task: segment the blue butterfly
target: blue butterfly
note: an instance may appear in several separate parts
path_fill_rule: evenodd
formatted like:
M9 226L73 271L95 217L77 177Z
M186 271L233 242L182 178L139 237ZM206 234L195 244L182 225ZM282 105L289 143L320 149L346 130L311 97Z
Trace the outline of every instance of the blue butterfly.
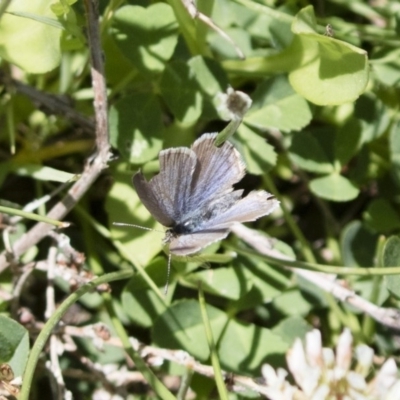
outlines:
M275 210L279 205L279 201L271 194L265 191L253 191L243 198L243 190L234 190L232 186L242 179L245 174L245 165L239 153L230 142L225 142L218 148L214 144L217 133L204 134L189 148L181 147L164 150L159 153L160 172L148 181L140 171L133 176L133 184L141 201L156 220L168 228L163 242L168 244L170 253L179 256L183 256L195 253L214 242L226 237L234 223L252 221Z

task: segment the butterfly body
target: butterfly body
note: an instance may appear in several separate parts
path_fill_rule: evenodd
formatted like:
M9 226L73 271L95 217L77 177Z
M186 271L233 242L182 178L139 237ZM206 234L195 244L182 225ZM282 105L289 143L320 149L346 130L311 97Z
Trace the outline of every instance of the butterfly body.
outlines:
M205 134L196 140L190 149L183 147L164 150L159 153L160 167L160 172L148 182L140 171L133 178L133 183L141 201L157 221L168 228L163 242L169 243L169 249L172 254L185 255L196 253L204 247L227 236L232 225L236 222L252 221L273 211L280 204L272 195L264 191L254 191L243 197L243 190L233 190L233 185L243 178L245 171L245 165L238 151L228 142L223 143L219 148L214 145L216 134Z

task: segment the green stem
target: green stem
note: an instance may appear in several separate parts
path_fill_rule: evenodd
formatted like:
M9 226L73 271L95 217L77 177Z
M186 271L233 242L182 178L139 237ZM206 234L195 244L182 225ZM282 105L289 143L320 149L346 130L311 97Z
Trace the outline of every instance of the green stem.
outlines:
M218 147L232 136L236 131L240 125L242 121L243 120L233 120L229 122L229 123L217 136L215 140L215 146Z
M213 367L215 379L219 395L219 399L224 400L228 400L228 394L225 385L222 371L220 365L216 348L212 332L206 309L206 304L204 296L204 293L200 285L199 290L199 303L206 335L208 343L210 350L211 360Z
M175 400L175 396L169 391L146 364L136 350L132 346L132 344L120 320L115 312L110 294L106 293L103 296L107 310L115 330L123 345L124 349L134 362L136 367L143 375L156 394L158 399L169 400Z
M336 0L332 0L332 2L338 4L343 7L375 23L376 19L382 19L383 17L382 15L377 12L370 6L369 6L367 2L356 1Z
M203 22L196 18L195 27L196 40L198 47L200 50L202 55L212 58L212 54L209 46L207 41L208 31L211 28ZM198 11L209 18L212 14L212 10L214 6L214 0L198 0L196 3Z
M268 175L264 175L264 181L269 191L280 201L280 205L284 215L286 221L293 234L300 243L301 245L301 251L305 260L311 263L315 263L316 260L313 253L311 248L307 240L304 236L299 228L297 223L293 219L292 215L286 206L279 193L272 179Z
M180 31L192 55L197 55L202 54L202 50L200 44L197 42L195 22L194 21L184 6L182 0L167 0L168 4L172 7L179 25Z
M72 293L58 308L46 323L36 340L31 350L23 377L23 382L18 400L28 400L35 370L40 356L45 345L53 330L69 307L78 301L82 296L96 288L99 285L117 280L129 279L133 273L131 270L125 270L123 271L110 273L95 279L79 288L76 292Z
M1 18L7 9L10 4L12 0L5 0L1 2L0 3L0 20Z
M118 240L114 240L113 244L118 250L121 256L132 263L136 269L146 282L153 291L164 305L166 308L168 305L164 296L158 287L150 277L140 263L133 259L133 255L127 253L125 248Z
M332 274L344 275L367 276L375 276L396 275L400 274L400 266L391 266L383 268L371 267L356 267L334 266L328 266L320 264L297 261L282 258L278 258L261 254L257 252L226 245L226 247L232 249L237 253L251 257L256 257L274 265L276 265L280 267L285 266L315 271Z
M0 207L0 212L1 212L12 215L16 215L25 218L54 225L60 228L64 228L69 227L70 223L56 220L43 216L41 216L37 214L24 211L12 208L1 206Z
M6 122L7 120L6 127L7 129L10 142L10 151L12 155L14 155L16 150L15 129L15 125L14 121L15 117L14 112L14 100L12 96L11 96L6 106Z
M258 13L267 15L276 20L284 22L290 23L293 21L294 17L286 13L281 12L258 3L251 0L235 0L233 1L244 6L247 8L257 12Z
M123 244L117 240L113 240L113 244L118 250L121 256L133 265L149 286L154 292L160 300L166 307L168 306L165 297L161 292L157 285L153 281L150 277L145 270L135 258L133 254L127 252ZM109 230L105 227L97 222L83 207L77 205L75 208L75 212L77 212L85 219L90 222L90 223L95 230L105 238L111 238L111 234Z
M176 397L176 400L185 400L187 395L187 392L190 386L191 381L193 374L193 370L190 366L186 366L186 369L181 379L181 382L179 390Z
M372 340L375 330L375 326L376 324L374 319L368 315L365 315L363 321L363 332L367 342L369 342ZM382 276L374 276L372 280L372 287L371 294L369 300L371 303L375 304L378 302L382 280ZM384 237L380 237L378 241L377 252L376 251L377 257L377 267L386 270L384 267L384 261L383 256L384 252L384 248L386 241Z

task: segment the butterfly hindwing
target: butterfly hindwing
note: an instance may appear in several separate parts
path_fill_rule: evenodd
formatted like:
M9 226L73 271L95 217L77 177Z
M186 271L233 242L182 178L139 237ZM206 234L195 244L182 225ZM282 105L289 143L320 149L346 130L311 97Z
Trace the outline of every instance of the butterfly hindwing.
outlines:
M222 229L210 230L206 230L189 234L178 236L171 239L169 243L169 251L173 254L180 256L182 256L195 253L214 242L221 240L226 237L229 233L229 229L221 228Z
M235 196L235 202L226 207L222 204L217 204L218 209L210 219L204 219L202 223L199 223L195 231L191 233L174 237L170 241L170 252L177 255L182 255L191 254L196 252L216 241L221 240L227 236L232 225L238 222L246 222L253 221L262 216L270 213L278 207L279 203L271 194L265 191L256 191L250 192L246 197L238 199L238 195L243 191L235 191L225 196Z
M246 196L237 201L237 202L224 212L220 213L208 221L208 227L217 229L224 226L228 226L236 222L240 222L240 223L253 221L274 211L279 205L279 201L271 194L265 191L252 191Z

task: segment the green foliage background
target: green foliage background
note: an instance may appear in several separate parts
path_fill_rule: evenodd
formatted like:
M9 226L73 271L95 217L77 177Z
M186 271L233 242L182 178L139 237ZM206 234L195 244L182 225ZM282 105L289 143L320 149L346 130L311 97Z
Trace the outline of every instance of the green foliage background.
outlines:
M192 20L180 1L100 1L100 25L108 91L110 140L117 156L66 219L74 224L64 231L74 248L86 255L85 268L98 275L117 270L132 269L136 272L130 280L112 284L111 301L128 334L146 344L187 351L199 361L209 365L211 356L198 299L198 282L202 282L208 317L222 369L257 378L262 364L283 365L285 353L296 337L302 337L314 326L322 331L326 345L332 345L344 326L351 329L356 341L373 346L379 355L398 355L399 350L391 331L358 310L334 301L333 297L275 263L243 253L244 244L233 236L204 250L203 259L173 260L168 295L164 297L149 285L148 276L161 288L165 285L167 260L162 250L162 230L140 202L131 184L132 174L140 168L148 175L158 172L157 155L164 148L190 145L201 133L221 131L227 123L220 97L230 87L247 93L254 101L232 140L247 162L248 175L241 184L246 189L262 188L275 194L283 204L279 211L254 223L251 227L271 237L279 251L295 259L324 266L337 266L336 275L347 271L345 267L378 269L399 266L400 138L399 125L400 89L400 14L396 0L373 6L363 1L345 2L334 0L321 3L265 0L198 0L197 7L229 35L247 58L240 60L233 45L198 19ZM14 0L0 18L1 89L0 118L0 205L19 209L82 172L85 160L94 152L93 101L84 4L80 1ZM399 308L399 276L358 275L357 270L344 276L346 285L377 306ZM45 275L37 270L20 295L19 305L28 307L39 321L43 319ZM26 341L20 325L0 324L0 335L13 335L22 339L0 349L0 361L10 363L20 373ZM20 83L52 96L56 111L58 102L86 117L85 124L67 115L58 115L23 93ZM103 364L127 365L123 352L108 347L101 353L86 339L80 339L79 352ZM101 321L111 325L103 295L93 293L82 298L78 304L89 312L91 322ZM191 387L198 398L217 398L214 381L195 374ZM44 240L21 257L21 265L46 259L49 243ZM78 398L91 398L97 383L68 380L68 386ZM0 274L0 285L9 295L14 293L12 271ZM184 370L166 362L157 371L159 376L182 375ZM29 229L31 221L20 221L9 238L12 243ZM152 231L112 226L113 222L124 222L157 229ZM64 352L63 369L84 367ZM6 298L0 302L3 315L15 317ZM67 285L59 280L57 295L61 301L68 293ZM45 377L38 375L34 383L34 393L39 393ZM224 261L213 263L212 254L219 253ZM48 204L39 206L38 214L45 216ZM143 398L155 397L148 392Z

